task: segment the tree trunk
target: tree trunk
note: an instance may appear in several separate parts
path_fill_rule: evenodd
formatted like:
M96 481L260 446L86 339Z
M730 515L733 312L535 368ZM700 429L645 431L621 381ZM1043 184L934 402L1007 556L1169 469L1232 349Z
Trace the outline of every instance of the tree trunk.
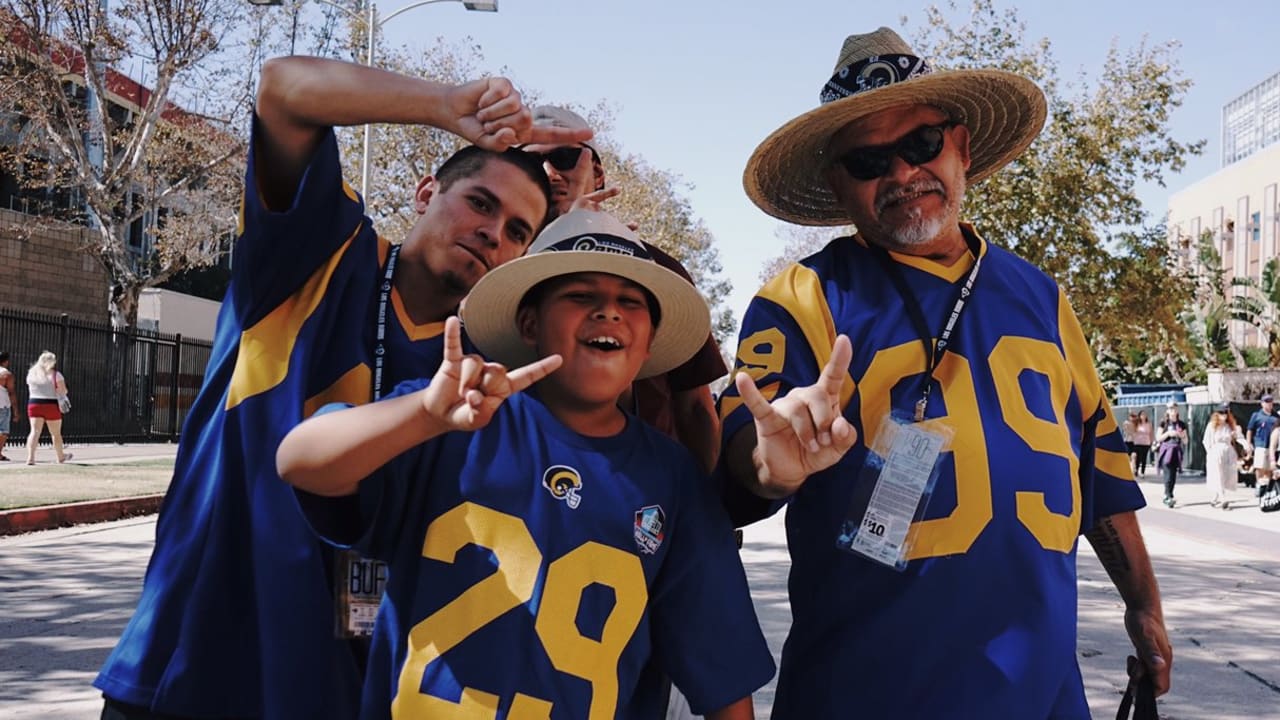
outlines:
M113 328L118 331L136 327L140 293L143 287L139 284L116 281L112 283L109 290L108 309Z

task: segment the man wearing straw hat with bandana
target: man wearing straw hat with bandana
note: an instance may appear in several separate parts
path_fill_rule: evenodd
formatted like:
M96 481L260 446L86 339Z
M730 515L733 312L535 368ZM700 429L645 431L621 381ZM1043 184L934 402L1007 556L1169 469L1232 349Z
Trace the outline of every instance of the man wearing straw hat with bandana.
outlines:
M1134 511L1144 505L1078 321L1055 281L1020 258L987 243L959 217L965 190L1015 159L1039 133L1047 112L1042 92L1026 78L995 70L935 71L890 29L847 38L833 74L821 90L821 106L785 124L756 148L743 179L751 200L773 217L803 225L856 226L857 231L790 267L761 288L743 318L735 383L723 397L725 498L738 523L751 522L787 505L792 628L784 650L773 717L1088 718L1089 711L1076 658L1076 549L1079 534L1087 536L1125 602L1124 624L1137 650L1129 674L1152 679L1157 694L1168 691L1172 659L1158 589Z

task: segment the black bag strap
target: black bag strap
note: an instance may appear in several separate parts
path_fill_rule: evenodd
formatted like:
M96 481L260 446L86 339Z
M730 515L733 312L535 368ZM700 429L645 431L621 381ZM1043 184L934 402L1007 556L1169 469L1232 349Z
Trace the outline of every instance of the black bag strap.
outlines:
M1123 696L1115 720L1159 720L1156 705L1154 686L1153 682L1149 675L1144 674L1138 681L1131 678Z

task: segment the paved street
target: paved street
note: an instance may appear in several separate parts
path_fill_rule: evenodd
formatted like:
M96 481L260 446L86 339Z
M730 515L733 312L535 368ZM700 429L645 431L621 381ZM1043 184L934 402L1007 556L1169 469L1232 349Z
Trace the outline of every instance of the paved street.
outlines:
M1208 507L1201 478L1190 478L1179 485L1180 508L1169 511L1158 504L1160 487L1149 479L1142 487L1157 504L1140 514L1165 595L1166 615L1175 648L1174 690L1161 701L1162 717L1172 720L1280 719L1280 515L1262 515L1254 505L1225 512ZM100 703L89 683L133 608L151 543L155 518L148 517L0 539L0 719L37 718L52 720L96 718ZM1129 644L1122 630L1122 607L1105 574L1084 543L1080 558L1080 654L1091 705L1096 718L1114 718L1124 680L1123 667ZM785 589L787 561L780 517L747 529L744 556L762 623L775 651L779 651L790 620ZM771 687L757 697L758 717L767 717L772 695ZM1241 505L1251 501L1242 489Z

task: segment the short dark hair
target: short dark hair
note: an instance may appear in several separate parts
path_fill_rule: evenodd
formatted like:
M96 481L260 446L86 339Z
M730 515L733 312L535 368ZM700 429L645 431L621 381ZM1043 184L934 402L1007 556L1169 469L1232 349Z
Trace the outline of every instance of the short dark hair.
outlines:
M552 206L552 192L549 180L539 160L520 150L510 148L502 152L493 151L474 145L469 145L457 151L443 162L436 171L435 178L442 192L448 191L454 182L480 174L490 161L498 160L509 163L523 172L539 188L547 207L547 212L533 232L538 233L549 219Z
M527 291L518 303L517 314L527 307L537 307L551 288L581 273L568 273L546 279L536 284ZM656 330L661 320L661 308L655 296L644 286L624 277L624 279L634 284L643 291L649 312L652 326Z
M10 358L10 353L7 351L0 351L0 363L8 362Z

